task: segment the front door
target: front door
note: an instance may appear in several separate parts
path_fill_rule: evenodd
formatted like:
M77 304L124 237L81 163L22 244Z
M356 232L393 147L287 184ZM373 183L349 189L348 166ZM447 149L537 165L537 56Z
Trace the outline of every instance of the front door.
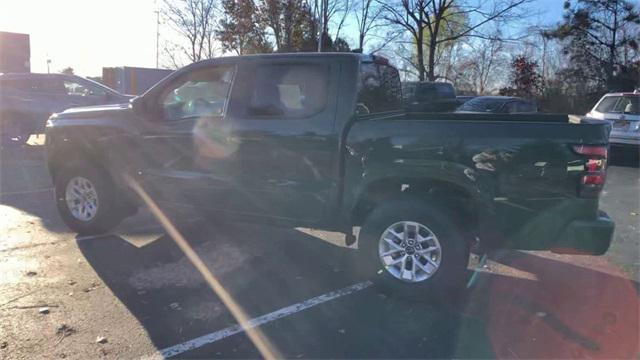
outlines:
M230 180L231 174L228 164L233 163L233 154L227 146L227 138L224 134L224 113L236 66L228 65L213 65L189 72L178 78L163 90L156 105L160 109L153 118L147 119L140 138L141 148L139 152L144 157L139 160L143 183L150 193L158 200L186 206L209 207L222 202L232 184Z

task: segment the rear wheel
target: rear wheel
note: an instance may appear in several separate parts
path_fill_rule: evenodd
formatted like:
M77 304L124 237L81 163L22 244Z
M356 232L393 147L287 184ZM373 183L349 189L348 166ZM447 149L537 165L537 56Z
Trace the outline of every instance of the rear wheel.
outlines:
M420 201L400 199L383 204L372 211L361 230L358 243L360 255L357 266L361 275L370 279L384 291L394 293L406 298L425 300L448 298L459 294L465 282L469 253L468 247L460 233L446 215L448 212L442 211L437 207Z
M116 188L109 176L105 171L83 161L61 169L55 177L55 193L58 210L63 220L69 228L83 235L104 233L111 230L128 215L118 207Z

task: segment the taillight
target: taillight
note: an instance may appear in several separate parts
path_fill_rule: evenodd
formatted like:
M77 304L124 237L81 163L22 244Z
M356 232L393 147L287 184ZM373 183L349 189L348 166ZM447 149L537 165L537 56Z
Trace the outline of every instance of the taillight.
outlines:
M576 153L586 157L586 162L584 168L584 172L580 180L580 186L578 190L580 196L585 197L597 197L605 184L608 152L608 148L605 146L581 145L577 145L572 148Z
M608 154L608 150L606 146L582 145L577 145L573 147L573 148L576 153L583 155L594 156L606 159Z

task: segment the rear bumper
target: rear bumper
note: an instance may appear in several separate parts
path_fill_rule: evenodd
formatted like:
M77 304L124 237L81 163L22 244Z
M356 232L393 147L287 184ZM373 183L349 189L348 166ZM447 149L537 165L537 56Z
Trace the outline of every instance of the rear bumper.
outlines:
M609 139L609 143L612 145L627 145L640 146L640 133L636 132L623 132L611 131Z
M607 251L612 241L615 225L605 212L600 212L598 218L590 221L578 220L571 222L565 229L559 237L555 245L551 250L556 253L568 254L603 255Z

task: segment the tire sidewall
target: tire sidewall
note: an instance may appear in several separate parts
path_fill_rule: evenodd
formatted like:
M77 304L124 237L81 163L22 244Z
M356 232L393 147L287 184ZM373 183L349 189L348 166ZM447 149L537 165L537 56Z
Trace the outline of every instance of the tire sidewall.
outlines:
M60 215L68 227L82 235L97 234L103 233L108 231L120 221L114 213L115 207L115 194L114 187L108 176L105 172L86 162L79 162L65 167L59 171L54 179L56 203ZM90 181L93 185L97 194L98 200L98 207L96 215L90 221L83 221L74 217L68 207L66 200L66 188L69 181L76 177L83 177Z
M358 243L361 263L357 266L360 271L361 275L371 279L381 290L410 299L426 299L437 295L437 297L447 296L459 291L463 287L468 263L469 253L468 247L460 233L447 218L444 211L439 211L438 207L424 202L409 200L395 200L380 206L371 213L361 230ZM442 254L441 263L435 274L427 279L417 283L409 283L396 278L385 269L379 257L378 246L381 235L390 225L401 221L410 221L419 223L425 226L435 234L441 247Z
M14 114L10 113L8 114L0 114L0 119L2 123L0 127L1 141L7 144L11 143L22 144L26 143L29 140L31 133L29 129L23 122L19 120L20 117ZM15 136L18 140L12 140Z

